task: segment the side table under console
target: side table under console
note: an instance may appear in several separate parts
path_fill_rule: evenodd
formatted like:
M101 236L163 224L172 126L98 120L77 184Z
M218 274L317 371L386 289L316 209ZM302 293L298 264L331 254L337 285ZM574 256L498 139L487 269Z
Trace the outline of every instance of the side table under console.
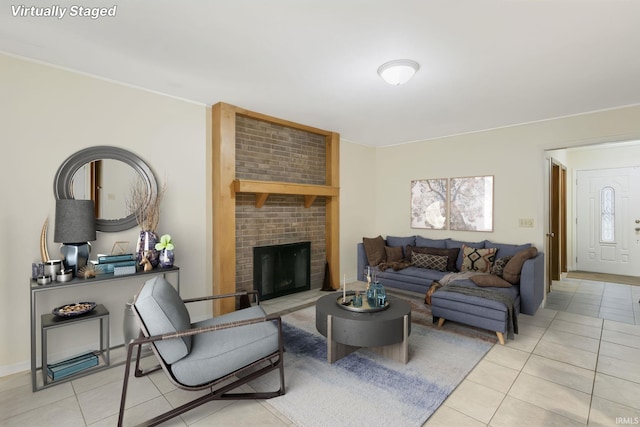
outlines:
M31 364L32 388L34 392L57 384L75 379L95 372L110 367L109 322L109 312L102 304L98 304L93 311L76 317L66 318L59 318L53 315L49 306L44 313L38 306L38 294L42 292L51 291L77 286L91 286L111 281L126 280L134 280L138 288L146 280L152 276L173 274L177 277L174 283L180 293L179 268L175 266L170 268L157 268L148 272L139 271L134 274L124 275L102 274L90 279L83 279L75 278L68 282L53 282L47 285L38 285L35 280L30 280L31 320ZM50 329L57 328L88 321L100 321L100 348L95 355L103 360L97 365L56 380L47 379L47 334ZM41 351L41 367L37 366L38 343ZM37 370L41 370L42 380L39 385L37 375ZM38 315L41 321L40 331L36 331Z
M49 313L41 315L41 351L43 388L60 382L67 378L76 378L110 367L109 326L109 311L102 304L98 304L95 309L90 312L74 317L65 318L56 316ZM92 356L96 358L97 365L87 368L75 373L67 375L60 379L54 378L49 379L48 372L43 368L48 367L48 347L47 343L48 337L48 332L53 329L83 322L94 321L99 320L100 342L100 349ZM102 359L102 364L100 361L100 356Z

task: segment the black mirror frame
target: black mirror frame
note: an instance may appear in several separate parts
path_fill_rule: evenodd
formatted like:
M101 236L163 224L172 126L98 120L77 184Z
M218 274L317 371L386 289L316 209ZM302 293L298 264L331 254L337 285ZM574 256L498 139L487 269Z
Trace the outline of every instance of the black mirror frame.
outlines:
M100 159L112 159L124 162L135 170L145 184L149 198L148 203L156 199L158 192L157 182L153 173L147 164L139 157L133 153L121 148L110 146L94 146L79 151L67 158L58 169L54 179L54 194L56 199L73 199L72 184L75 173L86 164ZM123 218L117 219L96 219L96 230L104 232L117 232L131 229L137 225L135 216L133 213Z

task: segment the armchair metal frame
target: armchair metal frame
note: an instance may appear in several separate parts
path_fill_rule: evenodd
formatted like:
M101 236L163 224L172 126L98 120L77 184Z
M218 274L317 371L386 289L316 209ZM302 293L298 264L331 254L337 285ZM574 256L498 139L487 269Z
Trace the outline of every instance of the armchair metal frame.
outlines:
M140 322L141 328L140 337L129 342L127 349L127 357L117 427L123 426L126 398L134 348L137 348L134 373L135 377L142 377L162 369L176 387L186 390L195 391L210 389L209 393L155 417L138 425L143 426L154 426L177 416L210 401L219 400L266 399L285 394L282 323L280 316L273 315L197 328L155 336L149 336L148 330L134 304L133 309ZM278 329L278 350L269 355L224 376L207 383L195 386L190 386L182 384L176 379L168 365L164 361L153 344L157 341L165 340L254 324L263 322L276 322ZM280 388L276 391L266 392L256 392L228 393L232 390L261 376L275 369L279 369ZM195 302L234 297L248 298L249 295L254 295L256 304L259 305L258 292L254 290L182 300L185 304ZM144 370L139 366L142 354L142 347L149 343L160 365Z

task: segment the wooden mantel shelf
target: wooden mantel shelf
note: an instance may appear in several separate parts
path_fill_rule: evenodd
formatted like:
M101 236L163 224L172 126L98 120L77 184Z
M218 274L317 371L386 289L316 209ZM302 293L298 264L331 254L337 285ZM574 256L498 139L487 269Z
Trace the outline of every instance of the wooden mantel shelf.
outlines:
M256 200L255 204L256 208L261 208L264 204L270 194L304 195L304 204L305 208L309 208L313 203L317 196L336 197L339 195L339 188L337 187L323 185L301 184L282 182L236 179L233 183L235 193L252 193L256 195Z

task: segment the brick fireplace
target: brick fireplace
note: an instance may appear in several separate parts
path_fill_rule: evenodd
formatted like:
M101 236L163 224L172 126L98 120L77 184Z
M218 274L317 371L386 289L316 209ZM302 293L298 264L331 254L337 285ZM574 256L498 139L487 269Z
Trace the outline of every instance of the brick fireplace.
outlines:
M329 272L326 283L337 290L340 282L339 229L339 134L250 111L224 103L212 105L211 159L212 195L212 293L220 294L253 289L253 247L286 244L298 242L310 242L310 288L324 287L325 271ZM229 313L238 307L231 298L214 300L214 315Z
M236 290L254 290L254 278L253 251L255 247L288 244L304 241L310 242L311 259L310 288L321 288L326 260L325 228L326 210L324 198L317 198L308 209L303 204L303 195L271 195L260 209L255 206L255 197L250 194L236 194ZM320 135L242 116L236 116L236 178L241 179L298 183L319 185L325 182L326 159L325 138Z

